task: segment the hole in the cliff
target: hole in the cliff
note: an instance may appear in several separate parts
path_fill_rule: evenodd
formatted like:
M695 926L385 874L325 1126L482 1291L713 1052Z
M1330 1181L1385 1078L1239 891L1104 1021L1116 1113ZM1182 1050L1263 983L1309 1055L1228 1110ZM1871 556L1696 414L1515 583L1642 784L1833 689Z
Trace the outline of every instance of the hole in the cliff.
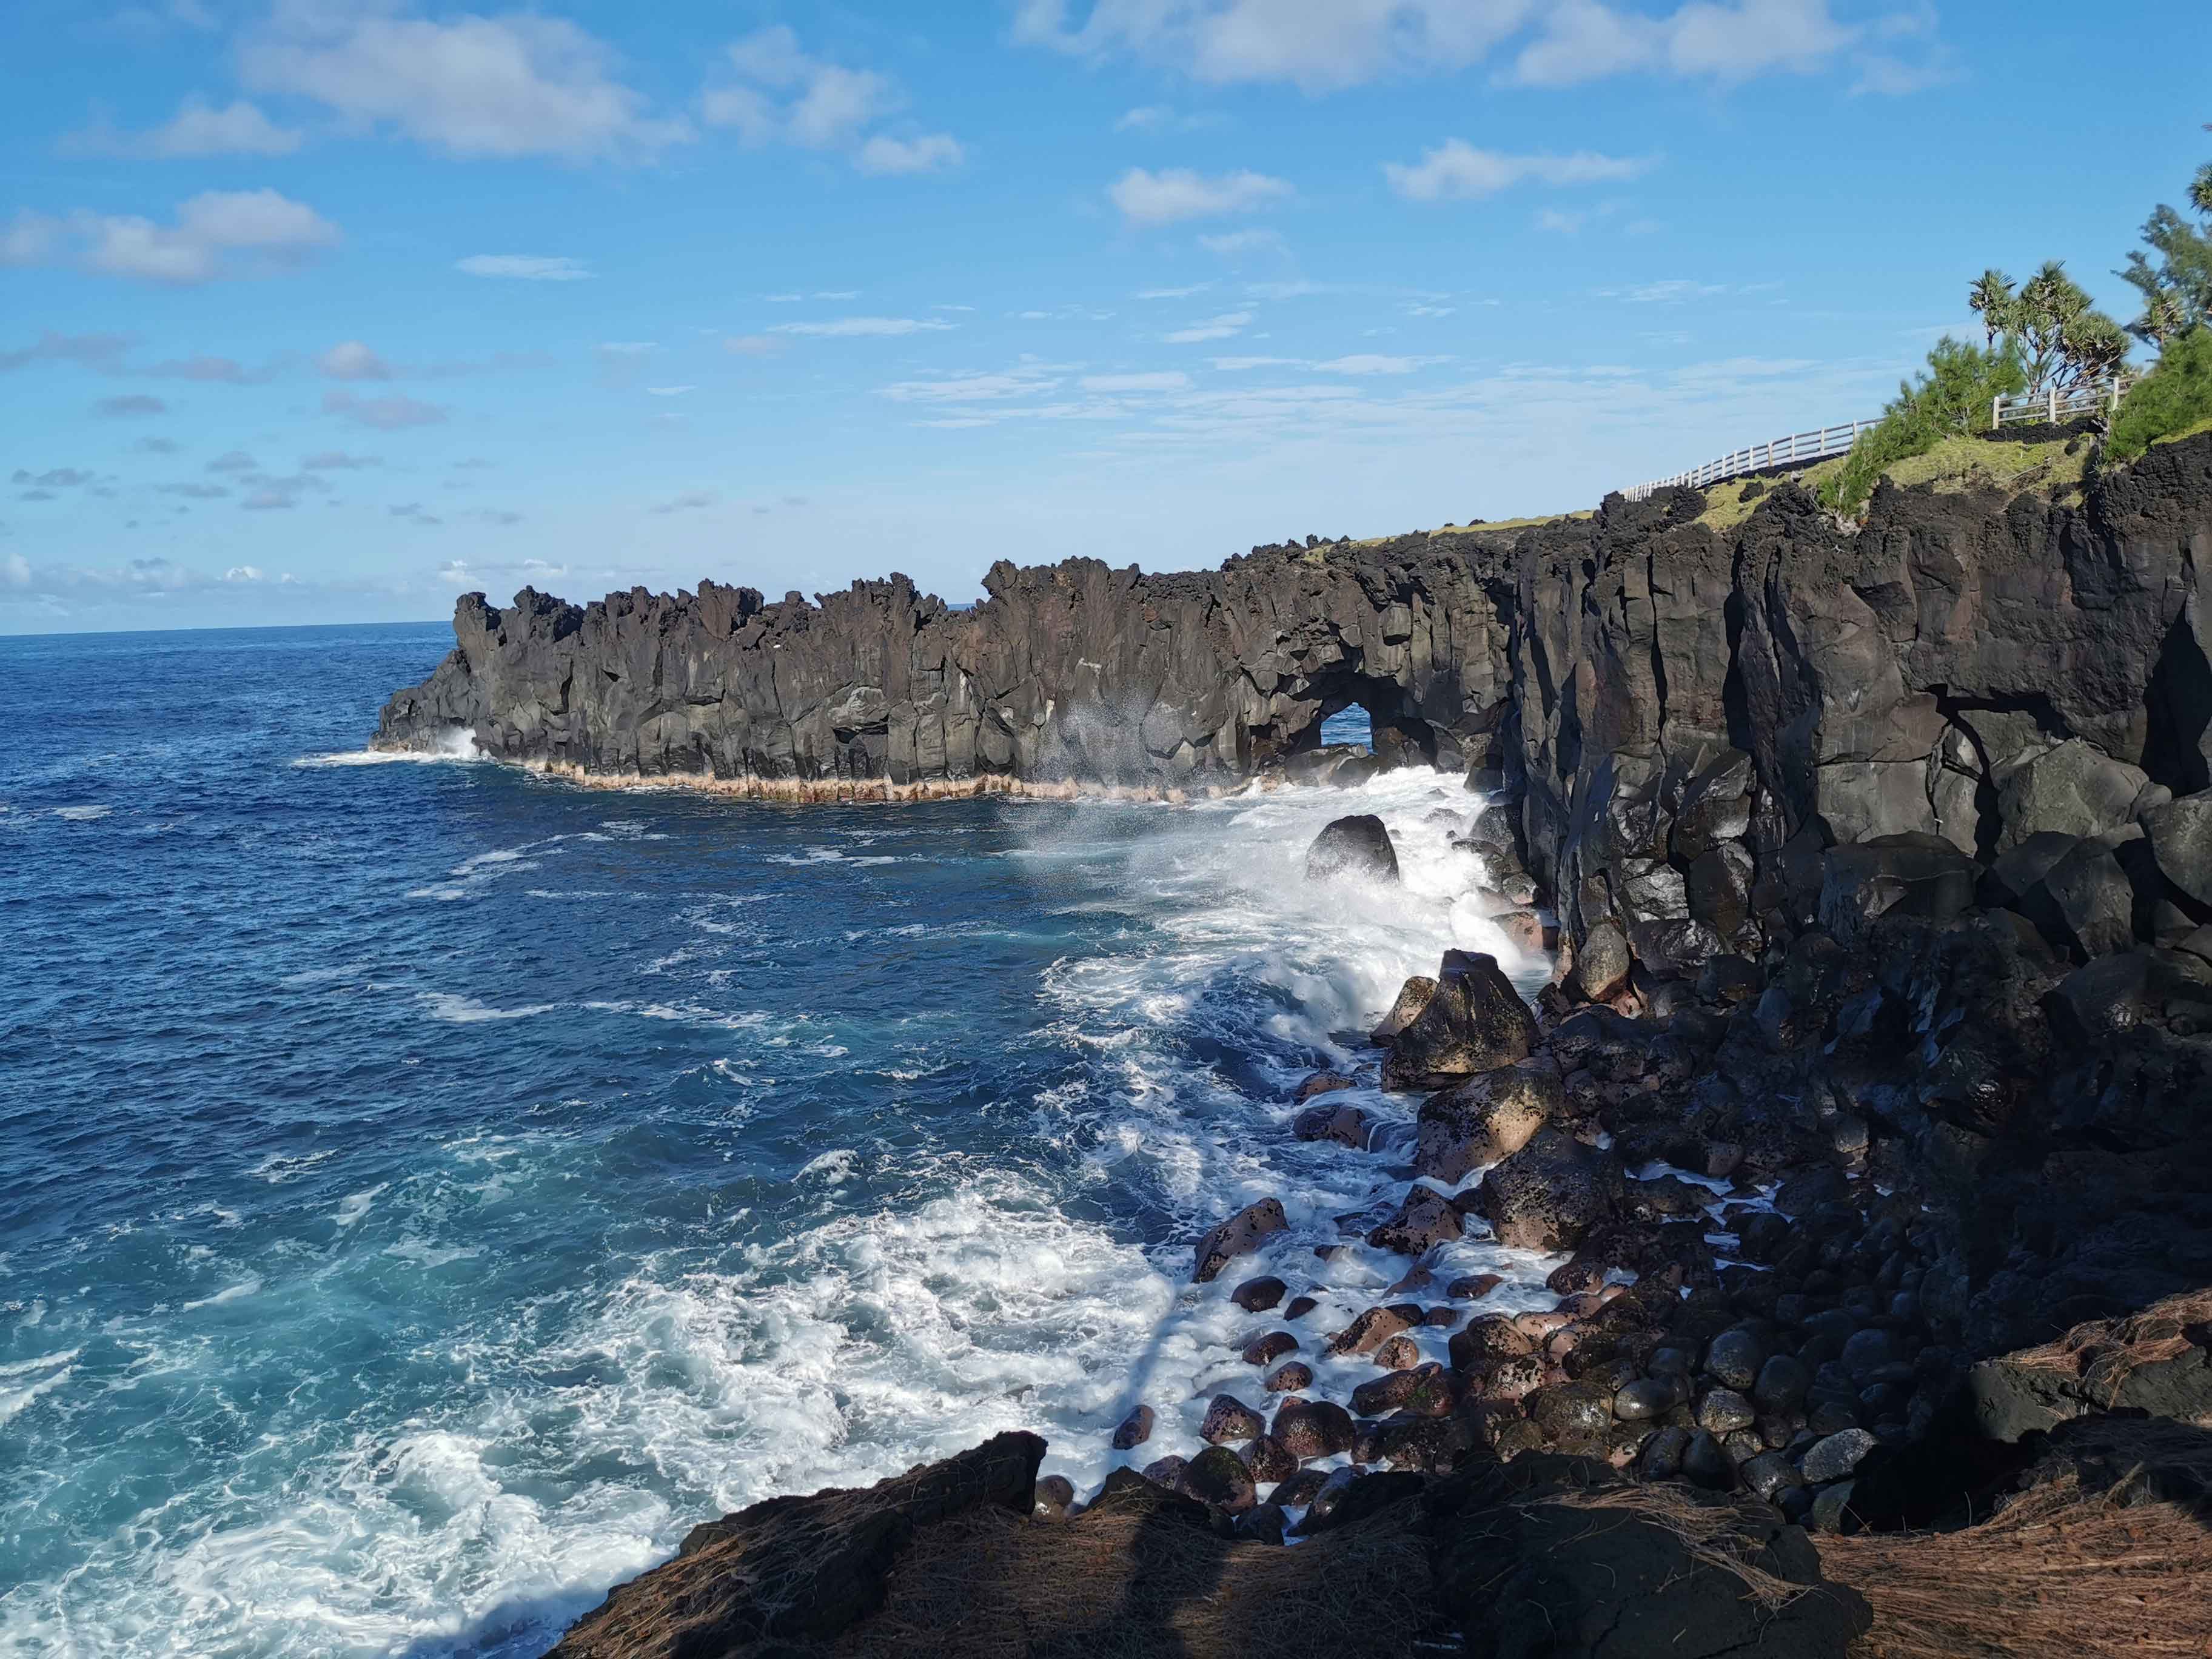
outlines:
M1352 704L1325 718L1322 723L1320 742L1322 747L1346 745L1355 747L1364 752L1372 752L1373 719L1363 705Z

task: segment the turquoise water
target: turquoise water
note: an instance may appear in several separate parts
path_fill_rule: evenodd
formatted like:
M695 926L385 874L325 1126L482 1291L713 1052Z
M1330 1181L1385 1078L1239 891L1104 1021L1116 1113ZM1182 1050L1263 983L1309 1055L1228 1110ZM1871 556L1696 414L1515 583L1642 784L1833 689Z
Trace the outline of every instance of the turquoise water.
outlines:
M1451 778L1399 773L1351 796L1298 790L1186 807L996 802L792 809L669 792L584 790L477 761L373 758L361 746L389 689L422 678L450 642L444 627L411 626L0 640L0 690L16 714L0 765L0 1650L33 1655L526 1654L703 1518L776 1492L874 1479L1011 1426L1037 1427L1079 1486L1103 1478L1110 1428L1139 1396L1162 1413L1151 1456L1182 1450L1245 1323L1219 1292L1185 1287L1195 1232L1254 1196L1281 1194L1297 1224L1278 1253L1348 1312L1404 1266L1351 1252L1322 1268L1307 1248L1402 1190L1407 1101L1369 1100L1395 1126L1376 1157L1292 1141L1288 1091L1310 1066L1365 1058L1347 1038L1451 942L1498 948L1444 834L1475 805ZM1401 843L1404 890L1309 889L1298 872L1311 835L1344 810L1382 811ZM1540 1268L1470 1243L1467 1262Z

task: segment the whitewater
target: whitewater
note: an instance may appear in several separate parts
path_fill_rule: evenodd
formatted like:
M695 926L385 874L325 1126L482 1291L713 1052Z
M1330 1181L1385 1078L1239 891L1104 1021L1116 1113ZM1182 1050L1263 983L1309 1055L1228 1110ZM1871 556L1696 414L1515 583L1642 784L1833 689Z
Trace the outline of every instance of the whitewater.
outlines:
M444 630L416 627L0 641L0 662L32 705L58 709L0 761L0 895L21 922L0 1018L0 1650L33 1655L526 1655L710 1516L774 1493L870 1481L1015 1427L1048 1437L1046 1468L1089 1491L1117 1463L1192 1451L1208 1396L1257 1387L1237 1349L1258 1326L1216 1285L1188 1285L1198 1233L1254 1198L1279 1196L1292 1222L1266 1263L1325 1304L1311 1330L1376 1301L1408 1263L1360 1246L1316 1257L1389 1212L1409 1181L1413 1101L1364 1088L1350 1097L1383 1124L1367 1152L1291 1137L1296 1085L1317 1067L1375 1071L1361 1033L1449 946L1493 951L1528 990L1546 976L1487 921L1479 862L1449 841L1480 803L1454 775L1406 770L1349 792L1293 788L1181 805L991 800L799 809L656 790L610 796L448 752L410 765L363 756L377 698L435 660ZM1304 851L1332 817L1382 815L1406 873L1399 887L1306 883ZM1434 1267L1505 1274L1495 1306L1540 1308L1548 1261L1468 1238ZM1159 1414L1147 1446L1112 1453L1112 1429L1139 1399ZM1340 1400L1372 1365L1308 1354L1322 1392Z

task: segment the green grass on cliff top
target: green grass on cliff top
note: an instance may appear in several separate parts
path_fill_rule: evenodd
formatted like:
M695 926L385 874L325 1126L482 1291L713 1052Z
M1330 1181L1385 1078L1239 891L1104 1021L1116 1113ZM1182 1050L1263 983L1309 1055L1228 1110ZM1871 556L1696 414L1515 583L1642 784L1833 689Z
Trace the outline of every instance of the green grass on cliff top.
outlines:
M1431 530L1415 530L1351 540L1349 544L1357 547L1373 546L1409 536L1480 534L1516 530L1569 520L1588 520L1595 515L1595 509L1583 509L1567 513L1535 515L1500 521L1489 521L1463 525L1448 525Z
M2010 495L2034 489L2056 497L2081 487L2091 447L2083 438L2069 455L2067 438L2036 442L2000 441L1976 436L1958 436L1943 440L1928 452L1900 459L1882 474L1887 480L1901 487L1931 486L1940 493L1959 493L1975 489L1995 489ZM1733 529L1750 516L1759 498L1744 499L1746 479L1713 486L1705 491L1707 507L1695 522L1722 533ZM1817 491L1822 482L1842 469L1845 457L1838 456L1805 469L1796 477L1807 489Z
M1996 489L2013 495L2034 489L2056 497L2081 488L2091 446L2084 438L2069 455L2066 438L2030 443L1961 435L1942 441L1927 453L1903 459L1883 475L1898 486L1931 486L1941 493L1957 493L1976 489ZM1705 492L1707 506L1695 522L1721 534L1733 530L1751 516L1765 492L1745 498L1745 489L1754 480L1740 478L1709 487ZM1367 548L1413 535L1486 534L1591 518L1593 509L1354 538L1348 545ZM1844 458L1838 456L1805 469L1796 477L1808 490L1816 490L1824 479L1840 470ZM2212 420L2157 441L2166 443L2212 429ZM1771 489L1782 478L1768 477L1761 481Z

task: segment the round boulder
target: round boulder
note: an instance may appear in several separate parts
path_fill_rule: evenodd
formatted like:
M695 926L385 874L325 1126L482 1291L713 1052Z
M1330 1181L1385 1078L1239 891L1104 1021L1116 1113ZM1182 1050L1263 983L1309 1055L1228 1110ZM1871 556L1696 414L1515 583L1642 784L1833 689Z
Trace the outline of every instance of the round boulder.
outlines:
M1573 1249L1595 1226L1618 1218L1625 1196L1625 1176L1618 1156L1586 1146L1556 1128L1546 1127L1485 1175L1477 1195L1478 1205L1500 1243L1510 1248L1557 1252Z
M1259 1437L1267 1426L1259 1413L1231 1395L1224 1394L1214 1396L1200 1429L1200 1437L1212 1444L1248 1442Z
M1476 1169L1496 1163L1522 1148L1566 1103L1559 1066L1547 1057L1533 1057L1477 1076L1427 1097L1419 1109L1415 1173L1455 1185Z
M1256 1499L1255 1478L1243 1459L1226 1446L1214 1445L1196 1455L1183 1470L1179 1490L1198 1501L1235 1515L1252 1507Z
M1347 816L1328 823L1310 847L1306 859L1306 875L1310 880L1326 880L1350 876L1395 884L1400 878L1399 864L1389 831L1380 817L1371 815Z

